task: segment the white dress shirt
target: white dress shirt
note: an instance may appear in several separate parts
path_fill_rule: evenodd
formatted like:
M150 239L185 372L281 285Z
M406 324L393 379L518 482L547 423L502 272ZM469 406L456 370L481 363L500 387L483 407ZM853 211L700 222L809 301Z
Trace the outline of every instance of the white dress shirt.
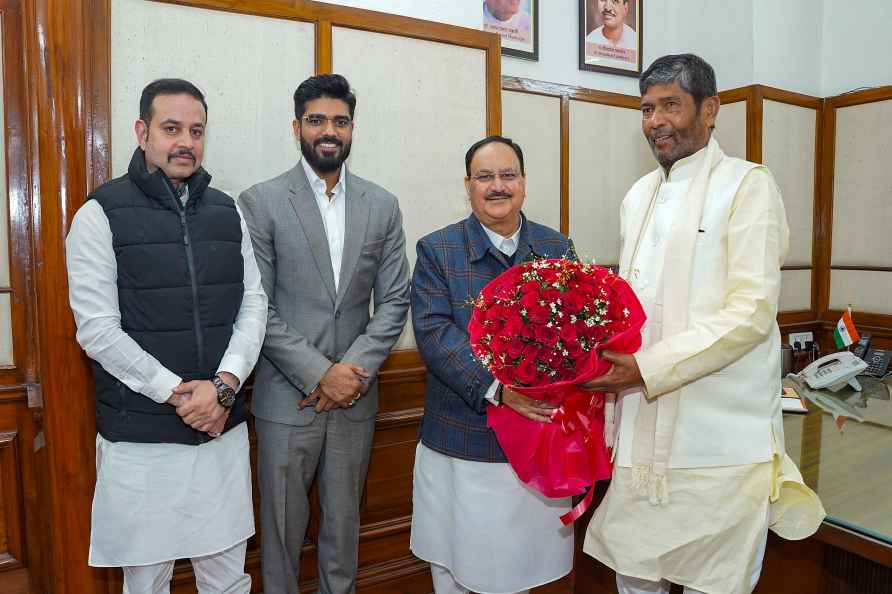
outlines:
M247 426L243 423L219 437L199 446L158 443L110 442L97 435L97 481L94 494L89 562L91 566L121 566L148 565L173 559L212 555L243 541L254 533ZM134 391L163 404L182 379L164 366L122 330L117 287L117 265L109 222L99 202L90 200L76 212L66 244L70 304L77 324L77 340L93 360ZM231 338L217 370L234 374L242 386L257 360L266 330L267 302L253 252L249 231L242 219L242 255L244 262L244 293Z
M522 225L522 221L518 226L517 230L510 237L505 237L493 231L481 224L487 236L494 247L504 254L509 257L513 256L518 247L518 240ZM490 385L484 397L492 404L498 406L499 403L496 398L496 393L500 384L497 379Z
M326 191L327 186L325 181L321 179L309 165L305 159L300 160L314 194L323 222L324 228L328 242L334 280L335 290L338 289L339 280L346 230L346 186L345 173L346 167L342 165L338 182L332 189L332 193L330 199Z

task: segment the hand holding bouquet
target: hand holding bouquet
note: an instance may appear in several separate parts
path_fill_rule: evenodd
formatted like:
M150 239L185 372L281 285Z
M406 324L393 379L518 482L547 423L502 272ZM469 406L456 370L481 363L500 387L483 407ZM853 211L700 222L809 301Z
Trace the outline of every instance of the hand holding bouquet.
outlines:
M549 424L530 420L506 406L489 407L488 422L516 473L526 483L550 498L576 495L611 474L610 460L603 434L604 394L585 391L577 386L607 372L611 364L599 356L601 349L633 354L641 345L640 329L646 317L629 284L608 269L567 259L538 259L511 267L485 287L475 301L469 328L471 347L476 357L502 383L517 392L557 407ZM561 519L566 523L572 522L589 506L592 490L584 502Z

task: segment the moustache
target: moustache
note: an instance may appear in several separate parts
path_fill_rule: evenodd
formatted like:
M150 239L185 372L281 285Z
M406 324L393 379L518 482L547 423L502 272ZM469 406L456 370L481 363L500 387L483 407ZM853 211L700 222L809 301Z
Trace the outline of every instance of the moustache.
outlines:
M670 128L666 128L662 129L658 129L652 130L648 136L648 140L652 143L656 142L657 137L670 135L674 134L674 130Z
M616 16L616 13L612 11L608 10L605 10L601 13L603 17L609 17L607 16L614 17Z
M335 137L331 137L325 136L327 137L321 137L314 141L313 146L315 148L319 146L320 144L325 143L334 144L339 147L343 147L343 142L339 138Z
M191 150L186 149L182 149L170 154L168 158L168 162L169 162L176 158L183 157L187 157L191 159L193 163L197 160Z
M513 194L509 192L501 191L494 191L486 194L486 199L503 198L512 198Z

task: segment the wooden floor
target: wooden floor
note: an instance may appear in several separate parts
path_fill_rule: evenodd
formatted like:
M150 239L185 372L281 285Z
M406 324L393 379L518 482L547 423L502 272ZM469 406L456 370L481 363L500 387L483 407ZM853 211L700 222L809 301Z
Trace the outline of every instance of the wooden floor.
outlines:
M24 569L19 569L1 573L0 576L0 593L5 594L28 594L29 590L28 571Z

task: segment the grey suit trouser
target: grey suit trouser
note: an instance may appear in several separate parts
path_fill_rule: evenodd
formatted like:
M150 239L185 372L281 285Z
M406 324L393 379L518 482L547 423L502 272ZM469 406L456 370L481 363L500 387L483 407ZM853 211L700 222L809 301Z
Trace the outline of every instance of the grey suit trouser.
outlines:
M296 426L256 419L259 485L261 497L261 549L263 594L299 594L299 559L307 528L309 512L308 492L313 479L317 477L321 512L318 544L319 594L354 594L356 587L359 533L359 503L367 471L375 422L374 418L359 422L349 421L339 408L329 412L316 415L312 423L305 426Z

